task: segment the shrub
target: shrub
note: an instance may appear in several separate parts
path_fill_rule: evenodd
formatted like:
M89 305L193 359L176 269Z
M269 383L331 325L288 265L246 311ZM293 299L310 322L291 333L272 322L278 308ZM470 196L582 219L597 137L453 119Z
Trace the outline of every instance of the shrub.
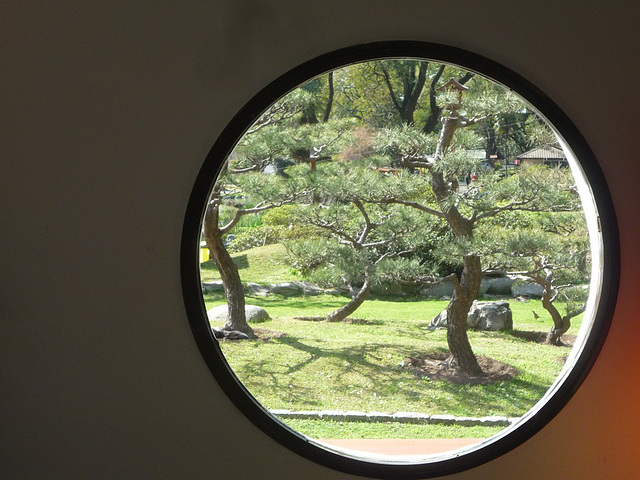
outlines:
M246 228L237 231L228 246L228 251L232 253L239 252L252 248L265 245L271 243L277 243L270 241L269 235L269 227L260 226L256 227Z
M229 242L228 249L231 252L240 252L255 247L279 243L309 237L313 235L311 227L300 226L268 225L263 225L235 230L233 239Z

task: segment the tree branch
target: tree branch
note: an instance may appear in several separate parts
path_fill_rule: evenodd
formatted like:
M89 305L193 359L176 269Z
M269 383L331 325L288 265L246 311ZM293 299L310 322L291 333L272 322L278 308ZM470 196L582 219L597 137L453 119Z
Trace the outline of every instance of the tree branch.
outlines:
M435 163L435 159L432 157L425 156L424 159L417 159L411 156L402 156L402 164L407 167L412 168L421 168L430 169Z
M354 199L352 202L360 212L363 217L365 221L365 226L358 240L359 244L363 245L368 235L377 225L371 222L370 218L362 202L358 199Z
M402 111L402 107L401 106L398 102L392 85L390 79L388 72L384 67L383 70L382 68L384 78L388 88L391 99L396 109L400 112Z
M270 203L262 202L257 206L252 208L246 209L242 209L237 211L233 219L228 223L224 226L219 228L220 232L224 234L228 233L239 221L243 216L250 214L258 213L270 209L275 208L291 203L296 199L290 198L277 202Z
M260 118L256 124L246 132L246 135L251 135L268 126L275 124L292 117L304 110L304 106L300 105L291 109L287 108L287 103L282 104L276 104L269 108Z
M396 198L381 199L383 200L372 201L369 203L373 203L383 205L396 204L403 205L417 209L429 214L436 216L440 218L446 218L445 214L442 212L426 206L417 202L401 200Z

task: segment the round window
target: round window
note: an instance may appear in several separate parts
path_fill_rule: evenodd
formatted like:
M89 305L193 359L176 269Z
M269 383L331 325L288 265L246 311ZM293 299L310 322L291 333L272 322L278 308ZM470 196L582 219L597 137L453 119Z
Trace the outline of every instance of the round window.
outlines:
M182 281L187 312L198 347L216 380L246 416L273 438L299 454L336 470L378 478L425 478L464 470L495 458L531 437L557 414L585 378L605 338L616 299L619 266L617 228L608 190L595 158L578 130L553 102L517 74L485 58L448 46L414 42L388 42L352 47L321 56L283 75L250 100L218 138L200 171L188 205L182 240Z

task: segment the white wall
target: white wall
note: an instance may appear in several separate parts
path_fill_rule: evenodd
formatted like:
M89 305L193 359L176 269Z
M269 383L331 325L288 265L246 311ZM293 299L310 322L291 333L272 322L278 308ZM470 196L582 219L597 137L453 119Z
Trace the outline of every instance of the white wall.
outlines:
M298 64L324 52L352 44L387 39L423 40L455 45L492 58L528 78L559 104L583 133L598 158L611 189L620 226L623 265L620 295L611 331L592 373L563 412L536 436L516 450L482 467L449 478L590 479L635 478L640 470L638 406L640 402L637 293L640 223L638 175L639 129L639 9L634 1L530 2L468 1L382 1L217 0L210 2L26 2L4 1L0 18L0 153L0 374L0 477L15 479L161 479L339 479L351 477L313 464L274 443L240 414L220 390L203 363L190 332L182 301L179 273L179 251L182 222L192 183L211 145L234 113L266 83Z

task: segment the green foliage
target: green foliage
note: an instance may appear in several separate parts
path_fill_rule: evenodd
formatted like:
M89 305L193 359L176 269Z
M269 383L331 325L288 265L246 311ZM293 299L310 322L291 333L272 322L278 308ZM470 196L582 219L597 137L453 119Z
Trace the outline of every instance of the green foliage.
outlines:
M449 65L406 59L390 59L348 66L333 72L334 96L329 96L329 76L323 75L293 91L271 106L240 140L218 185L221 192L220 225L239 219L230 249L237 252L274 242L286 244L295 274L327 286L359 285L366 275L379 287L385 288L460 271L464 255L480 255L484 267L530 272L543 258L558 284L582 284L589 275L588 237L580 202L570 169L539 166L512 168L509 173L490 167L478 150L505 157L533 147L557 142L549 126L515 94L484 78ZM454 209L468 229L464 235L455 232L446 214ZM461 94L439 88L452 78L463 81L468 89ZM444 118L456 119L457 130L443 143L441 125L455 125ZM320 121L331 100L333 104L329 122ZM267 165L278 165L277 174L267 175L262 172ZM268 209L255 215L246 215L249 208ZM471 172L479 176L468 185L465 179ZM425 129L427 121L440 127ZM434 184L440 176L445 184Z
M290 256L292 266L303 275L307 275L312 271L324 265L331 265L334 257L339 249L338 246L321 238L315 237L301 239L295 242L286 242L285 246Z
M499 114L503 114L507 112L515 112L523 108L525 105L517 94L483 77L476 75L467 85L471 88L465 95L461 110L461 116L468 118L478 118L489 117L494 118Z
M405 156L414 157L418 157L434 152L437 142L437 137L433 135L429 135L425 134L419 130L410 126L404 125L398 128L387 127L380 130L376 136L374 145L380 153L392 157L400 157Z
M240 228L235 230L232 239L229 243L228 250L231 252L240 252L259 246L275 244L286 243L303 238L314 237L318 232L311 227L303 225L271 225L263 222L263 224L247 228ZM275 211L279 209L274 209L270 211Z
M528 228L539 227L539 219L541 212L518 211L507 210L499 212L482 223L490 228L508 226L512 229Z
M278 208L265 211L262 217L263 224L269 226L289 226L294 224L296 220L297 212L300 208L298 205L288 204L290 205L284 205Z
M241 252L252 248L270 244L277 243L276 238L278 237L269 235L271 229L268 227L262 227L258 226L258 227L240 229L232 238L227 248L229 252Z
M550 168L543 166L531 166L518 169L517 173L502 180L491 178L483 185L487 195L485 202L500 206L501 204L517 202L517 207L522 210L539 211L575 211L581 209L581 204L575 185L575 181L569 169L563 168Z
M337 98L338 109L345 114L364 119L370 126L377 127L387 126L390 122L395 123L401 122L398 115L390 100L389 95L379 71L376 67L379 62L364 62L335 71L336 83L343 94L341 98Z
M423 279L427 279L431 277L432 272L428 264L426 264L419 258L415 256L410 258L398 257L392 258L388 258L378 264L376 272L376 283L391 290L395 289L399 285L410 285L418 282Z
M300 88L292 91L279 99L265 111L249 130L249 135L257 132L258 130L270 125L280 125L291 126L298 122L298 116L310 106L314 101L314 93L305 88Z

